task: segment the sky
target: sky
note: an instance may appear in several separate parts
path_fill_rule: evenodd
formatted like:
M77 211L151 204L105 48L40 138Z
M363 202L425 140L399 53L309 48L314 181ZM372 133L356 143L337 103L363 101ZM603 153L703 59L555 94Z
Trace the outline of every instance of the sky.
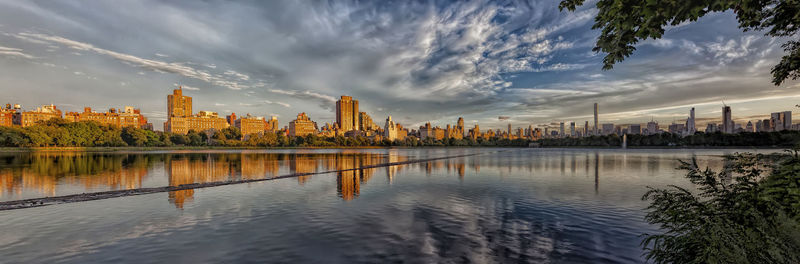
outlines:
M30 108L51 103L66 111L80 111L87 105L98 111L130 105L141 109L158 130L166 119L166 95L181 84L185 95L193 97L194 111L206 110L238 115L277 116L282 127L303 111L320 125L335 121L335 100L342 95L353 96L381 127L387 116L411 129L428 122L444 127L463 116L468 127L478 124L484 128L546 126L560 122L575 122L579 126L592 119L593 103L598 103L601 123L631 124L657 120L660 124L683 123L691 107L696 107L699 129L707 122L720 122L722 101L731 106L736 122L765 118L771 112L793 110L800 95L799 82L788 82L781 86L772 86L770 70L784 54L780 46L785 40L765 37L762 32L741 32L732 12L710 14L695 22L668 27L662 39L639 42L635 54L609 71L601 70L603 55L591 51L600 31L590 29L597 11L592 0L574 12L558 11L558 1L186 1L22 1L0 0L0 100Z

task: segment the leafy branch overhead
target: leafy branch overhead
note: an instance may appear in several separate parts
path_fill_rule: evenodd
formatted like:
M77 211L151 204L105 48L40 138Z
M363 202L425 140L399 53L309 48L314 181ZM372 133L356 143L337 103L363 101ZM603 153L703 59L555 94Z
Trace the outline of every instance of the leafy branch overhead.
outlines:
M629 56L636 50L635 45L641 40L661 38L665 31L664 26L675 26L685 22L692 22L709 13L733 10L743 31L756 30L767 30L766 35L773 37L787 37L792 38L782 46L786 53L771 71L773 75L773 84L779 85L788 79L794 80L800 77L800 41L797 34L800 27L800 1L793 0L633 0L599 0L596 5L599 11L592 29L601 29L602 33L592 51L606 53L603 62L603 69L608 70ZM562 0L559 6L560 10L574 11L580 6L584 4L585 0Z

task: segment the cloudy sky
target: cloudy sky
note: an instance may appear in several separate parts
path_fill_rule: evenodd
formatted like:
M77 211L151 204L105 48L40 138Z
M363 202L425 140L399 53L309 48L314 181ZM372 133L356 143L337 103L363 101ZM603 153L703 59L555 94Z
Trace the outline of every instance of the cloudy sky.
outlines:
M388 114L405 126L417 126L427 121L443 126L463 115L469 127L478 122L482 128L504 128L510 121L514 126L541 125L562 121L579 123L592 119L592 102L600 103L601 122L623 124L658 120L661 124L684 121L690 107L695 106L700 122L719 120L723 100L731 106L736 120L761 118L770 112L792 110L800 97L800 85L793 81L779 87L770 84L770 68L780 59L782 40L764 37L762 32L740 32L732 13L711 14L694 23L669 28L662 40L641 42L633 56L610 71L601 71L602 55L590 52L599 33L590 29L596 11L592 3L573 13L559 11L555 1L183 1L0 1L0 89L4 101L22 104L27 110L50 102L67 111L77 111L86 106L101 109L131 105L141 108L159 130L165 120L166 95L180 83L193 98L195 111L204 110L262 116L278 115L282 127L302 111L319 123L332 122L335 98L350 94L381 126Z

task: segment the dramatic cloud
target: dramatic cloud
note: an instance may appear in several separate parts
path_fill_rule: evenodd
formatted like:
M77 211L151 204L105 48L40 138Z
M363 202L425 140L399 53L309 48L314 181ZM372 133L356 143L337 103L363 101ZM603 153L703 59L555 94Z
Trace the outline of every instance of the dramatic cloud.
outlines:
M763 115L773 111L792 109L794 96L800 95L796 81L779 88L769 85L770 69L783 53L779 46L784 40L764 37L762 32L741 32L732 13L714 13L694 23L668 27L663 39L642 41L634 55L610 71L601 71L602 54L590 52L599 33L590 29L596 12L591 3L574 12L559 12L556 0L472 1L341 1L169 2L146 0L126 2L94 2L90 5L65 2L0 1L0 66L7 74L0 76L0 82L27 91L9 97L27 106L50 103L52 96L79 106L138 105L148 114L165 110L165 96L179 83L194 100L195 109L258 113L292 117L304 111L320 123L332 121L335 102L340 95L349 95L360 101L360 107L378 121L389 115L408 128L428 121L443 126L462 116L469 122L480 122L482 128L505 128L510 121L515 127L572 120L581 125L592 113L592 103L599 103L603 122L628 123L658 119L665 123L684 118L690 106L698 108L698 118L713 120L722 100L733 103L734 114L742 117ZM160 115L151 118L158 129L165 116Z

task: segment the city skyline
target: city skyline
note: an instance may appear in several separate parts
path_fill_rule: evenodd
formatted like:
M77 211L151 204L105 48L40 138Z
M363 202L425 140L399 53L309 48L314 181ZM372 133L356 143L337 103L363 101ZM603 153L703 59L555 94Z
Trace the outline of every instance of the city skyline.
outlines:
M762 36L760 32L739 33L732 13L719 13L705 17L696 23L668 28L664 39L643 42L634 56L611 71L600 71L601 56L589 52L598 32L589 30L595 10L587 7L575 13L558 12L554 2L534 2L530 6L489 2L396 3L392 5L334 3L327 5L282 2L226 5L215 3L96 3L90 6L61 2L45 6L30 2L0 2L0 67L7 73L0 77L8 103L21 103L26 109L52 103L67 111L79 111L85 106L100 109L136 104L159 131L167 117L162 96L180 84L193 93L199 110L281 117L281 127L302 111L321 124L335 122L334 103L341 94L360 99L360 109L380 121L391 115L394 121L412 129L428 122L443 126L463 115L466 127L505 128L506 124L553 124L592 120L591 103L601 104L601 120L618 124L646 123L652 118L663 124L685 121L687 108L697 108L697 126L720 121L720 105L723 100L735 109L735 122L768 119L769 113L787 110L800 95L795 81L776 88L769 83L769 68L781 54L780 42ZM261 14L285 13L298 15L262 18ZM413 17L404 17L394 10L417 11ZM105 38L118 32L129 32L120 37ZM224 15L236 14L237 22ZM166 28L158 22L162 20L170 23ZM133 24L141 30L127 31Z

